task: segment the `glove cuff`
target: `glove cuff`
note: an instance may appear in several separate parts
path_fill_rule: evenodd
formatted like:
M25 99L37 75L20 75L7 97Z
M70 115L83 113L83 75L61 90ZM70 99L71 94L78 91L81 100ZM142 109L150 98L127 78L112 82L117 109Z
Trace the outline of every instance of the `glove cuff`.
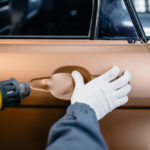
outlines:
M78 115L83 114L84 115L91 114L94 119L97 120L96 114L94 110L88 105L87 104L81 103L76 102L76 103L73 104L69 106L67 110L67 114L75 115L76 114L80 114Z

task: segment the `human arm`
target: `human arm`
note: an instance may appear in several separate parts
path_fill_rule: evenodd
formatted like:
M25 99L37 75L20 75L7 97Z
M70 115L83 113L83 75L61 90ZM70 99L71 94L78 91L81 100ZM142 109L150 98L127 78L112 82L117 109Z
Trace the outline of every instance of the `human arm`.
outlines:
M99 124L97 120L96 115L93 109L91 109L88 105L81 103L76 103L69 106L66 113L64 117L59 120L51 129L49 135L47 149L45 150L106 150L108 149L106 144L101 133Z
M65 150L69 149L74 150L84 150L82 149L91 150L106 150L107 148L106 144L103 138L99 128L100 128L97 120L101 119L107 114L116 108L124 104L128 101L128 96L126 95L130 92L131 88L129 84L131 77L130 73L126 70L121 77L117 78L120 72L118 67L115 66L110 70L104 74L86 84L84 82L82 75L76 71L71 74L75 82L75 88L73 94L71 98L71 104L68 108L66 115L55 124L51 129L49 136L48 145L47 150Z

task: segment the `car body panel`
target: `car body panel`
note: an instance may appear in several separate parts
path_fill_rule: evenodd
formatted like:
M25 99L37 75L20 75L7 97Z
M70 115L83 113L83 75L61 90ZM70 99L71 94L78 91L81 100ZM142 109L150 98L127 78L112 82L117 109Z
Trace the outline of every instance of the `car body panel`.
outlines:
M114 65L118 65L121 69L126 69L130 71L132 75L131 85L133 90L129 96L130 98L129 102L126 106L150 106L150 91L149 93L150 85L150 78L149 74L150 72L149 68L150 64L150 55L149 44L142 44L138 43L134 44L129 44L125 41L102 41L80 40L0 40L0 55L1 65L0 63L1 73L0 80L6 80L13 77L22 82L30 82L32 79L45 77L49 76L58 68L62 66L81 66L87 69L91 74L96 75L100 75L109 69ZM30 97L23 101L22 105L66 105L67 102L64 102L56 99L49 93L42 92L36 91L32 91Z
M1 144L0 149L3 150L11 149L20 150L44 150L46 146L48 134L50 127L65 113L65 109L57 109L59 108L53 109L41 109L37 108L37 109L33 108L35 109L28 108L30 109L23 108L19 109L13 108L9 109L6 109L2 112L0 112L0 136Z
M116 110L111 113L101 120L101 129L105 139L110 149L111 150L149 150L150 146L150 127L149 129L150 121L150 112L149 110L139 109L128 109L130 110L124 109L126 110Z
M0 113L0 133L1 149L12 149L19 150L34 149L38 150L45 149L47 141L48 133L51 126L61 117L65 114L66 108L41 109L37 108L30 109L32 108L9 108ZM150 137L150 110L142 110L138 109L134 110L128 110L115 110L100 121L101 130L108 145L110 150L148 150L150 145L149 141Z

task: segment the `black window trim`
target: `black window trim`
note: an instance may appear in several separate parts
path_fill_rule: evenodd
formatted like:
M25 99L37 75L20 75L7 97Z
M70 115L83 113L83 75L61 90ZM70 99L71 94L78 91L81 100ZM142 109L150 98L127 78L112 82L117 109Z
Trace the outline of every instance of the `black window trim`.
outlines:
M38 35L33 35L35 36L31 35L26 35L28 36L24 35L8 35L4 36L6 35L2 35L1 34L0 39L89 39L89 36L52 36Z
M92 17L90 29L89 34L89 36L91 40L95 40L97 36L98 26L98 22L99 16L100 6L99 8L100 4L100 0L93 0L93 8Z
M132 0L124 0L124 2L126 6L132 21L138 36L140 41L142 42L140 43L147 43L150 38L150 36L146 36L146 35L141 22L138 15L133 3Z

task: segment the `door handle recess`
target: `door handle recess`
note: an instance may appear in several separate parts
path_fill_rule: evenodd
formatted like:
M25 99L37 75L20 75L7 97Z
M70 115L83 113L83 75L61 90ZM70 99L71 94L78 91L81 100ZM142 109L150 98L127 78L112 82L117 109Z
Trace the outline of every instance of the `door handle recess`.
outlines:
M89 82L92 79L98 76L96 75L91 75L89 71L86 69L82 67L78 66L65 66L57 69L53 72L51 76L47 77L37 78L31 80L30 82L30 86L32 90L34 90L42 92L48 92L53 96L56 98L63 100L70 100L72 94L74 89L75 84L74 83L73 79L71 75L72 71L74 71L75 70L80 72L84 78L85 83Z

